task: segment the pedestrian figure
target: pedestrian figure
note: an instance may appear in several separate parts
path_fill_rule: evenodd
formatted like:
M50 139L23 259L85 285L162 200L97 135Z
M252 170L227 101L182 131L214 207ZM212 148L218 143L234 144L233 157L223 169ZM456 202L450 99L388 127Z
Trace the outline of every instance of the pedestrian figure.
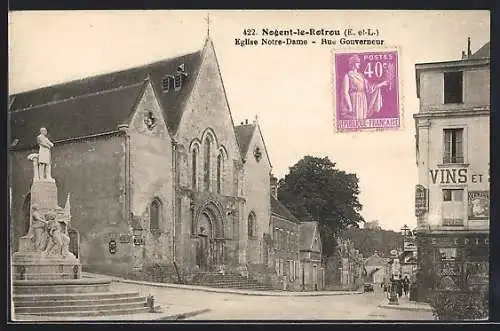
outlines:
M397 287L398 293L398 297L402 297L403 293L403 288L401 280L397 280Z
M409 280L407 276L406 275L403 281L404 295L407 296L408 296L409 290Z

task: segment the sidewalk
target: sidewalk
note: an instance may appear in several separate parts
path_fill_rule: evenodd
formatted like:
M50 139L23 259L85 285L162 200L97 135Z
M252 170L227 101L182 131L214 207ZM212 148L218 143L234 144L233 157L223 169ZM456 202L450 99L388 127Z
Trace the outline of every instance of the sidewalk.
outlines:
M169 308L169 312L150 313L146 313L123 315L102 316L82 317L81 316L75 317L42 316L34 315L20 315L14 319L15 322L26 323L41 322L64 321L68 322L73 321L77 322L84 321L115 321L119 322L126 321L135 321L158 320L182 320L201 314L206 313L211 311L211 309L192 310L184 309L175 309Z
M384 300L381 304L378 305L378 307L389 309L400 310L414 311L425 312L432 312L432 309L429 304L426 303L409 301L409 297L403 297L399 298L399 304L397 305L389 305L388 300Z
M166 283L161 283L141 281L130 280L118 277L82 272L83 277L94 278L105 278L113 280L111 281L133 284L167 288L172 288L197 291L201 291L218 293L222 293L257 296L283 296L300 297L323 296L351 295L356 294L364 294L360 291L306 291L302 292L282 291L267 291L251 290L239 289L219 288L215 288L203 286L178 284Z

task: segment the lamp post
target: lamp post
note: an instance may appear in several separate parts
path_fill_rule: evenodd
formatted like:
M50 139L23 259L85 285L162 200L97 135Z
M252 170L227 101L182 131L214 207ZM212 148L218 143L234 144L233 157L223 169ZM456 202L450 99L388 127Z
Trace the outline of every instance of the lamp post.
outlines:
M397 291L396 285L396 281L399 280L399 274L396 269L399 268L399 263L398 254L397 250L392 250L391 253L393 260L391 282L389 291L387 293L388 298L390 306L391 305L399 305Z

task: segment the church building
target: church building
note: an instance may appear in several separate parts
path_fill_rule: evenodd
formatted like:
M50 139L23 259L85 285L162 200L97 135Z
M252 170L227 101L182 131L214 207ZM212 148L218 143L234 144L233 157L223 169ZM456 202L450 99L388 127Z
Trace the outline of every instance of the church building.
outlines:
M238 126L234 125L212 41L208 38L200 51L147 65L29 91L9 96L10 145L11 247L15 251L19 237L25 235L30 223L30 188L33 168L27 156L37 150L36 138L41 127L47 128L49 138L55 145L52 151L52 175L58 184L61 197L71 196L71 226L80 232L80 254L83 270L135 278L153 265L166 266L173 280L186 279L196 273L222 270L245 273L268 263L269 254L265 242L270 233L271 215L271 164L257 119L251 123L245 122Z

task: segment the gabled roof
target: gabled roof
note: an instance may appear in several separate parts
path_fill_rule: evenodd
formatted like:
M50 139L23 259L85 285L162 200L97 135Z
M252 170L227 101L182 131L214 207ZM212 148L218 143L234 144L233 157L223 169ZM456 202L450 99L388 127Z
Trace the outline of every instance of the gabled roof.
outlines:
M10 118L11 140L18 139L15 149L32 148L36 146L36 138L41 127L47 127L49 137L53 142L75 138L92 136L93 135L118 131L118 124L127 123L130 116L144 88L145 82L131 85L86 96L70 99L66 101L12 112L8 114Z
M314 240L315 235L317 230L317 222L313 221L309 221L311 222L302 222L300 225L300 234L299 249L303 251L311 251L313 246Z
M485 43L482 47L469 57L469 59L475 59L490 58L490 42Z
M235 126L235 131L238 144L240 148L241 156L244 158L246 155L254 132L256 128L256 124L242 124L244 125Z
M272 196L271 197L271 213L283 218L296 223L300 223L300 222L283 204L278 200Z
M123 105L129 107L128 101L137 97L136 91L129 87L142 85L146 79L150 79L163 111L168 129L173 135L176 131L182 116L183 106L193 87L201 63L203 50L138 67L82 79L12 95L10 110L11 116L12 139L20 139L20 143L33 139L33 133L20 126L32 121L46 121L53 140L66 139L84 134L96 134L113 127L114 130L119 124L123 124L124 117L122 112L129 112L130 108L122 109ZM188 76L183 79L182 88L178 91L171 90L164 94L161 87L163 78L167 75L175 74L182 63ZM93 109L102 102L107 106L117 104L109 108ZM56 138L53 134L58 131L57 127L65 127ZM97 123L103 119L106 124ZM37 110L44 114L36 114ZM37 127L38 123L31 125Z

